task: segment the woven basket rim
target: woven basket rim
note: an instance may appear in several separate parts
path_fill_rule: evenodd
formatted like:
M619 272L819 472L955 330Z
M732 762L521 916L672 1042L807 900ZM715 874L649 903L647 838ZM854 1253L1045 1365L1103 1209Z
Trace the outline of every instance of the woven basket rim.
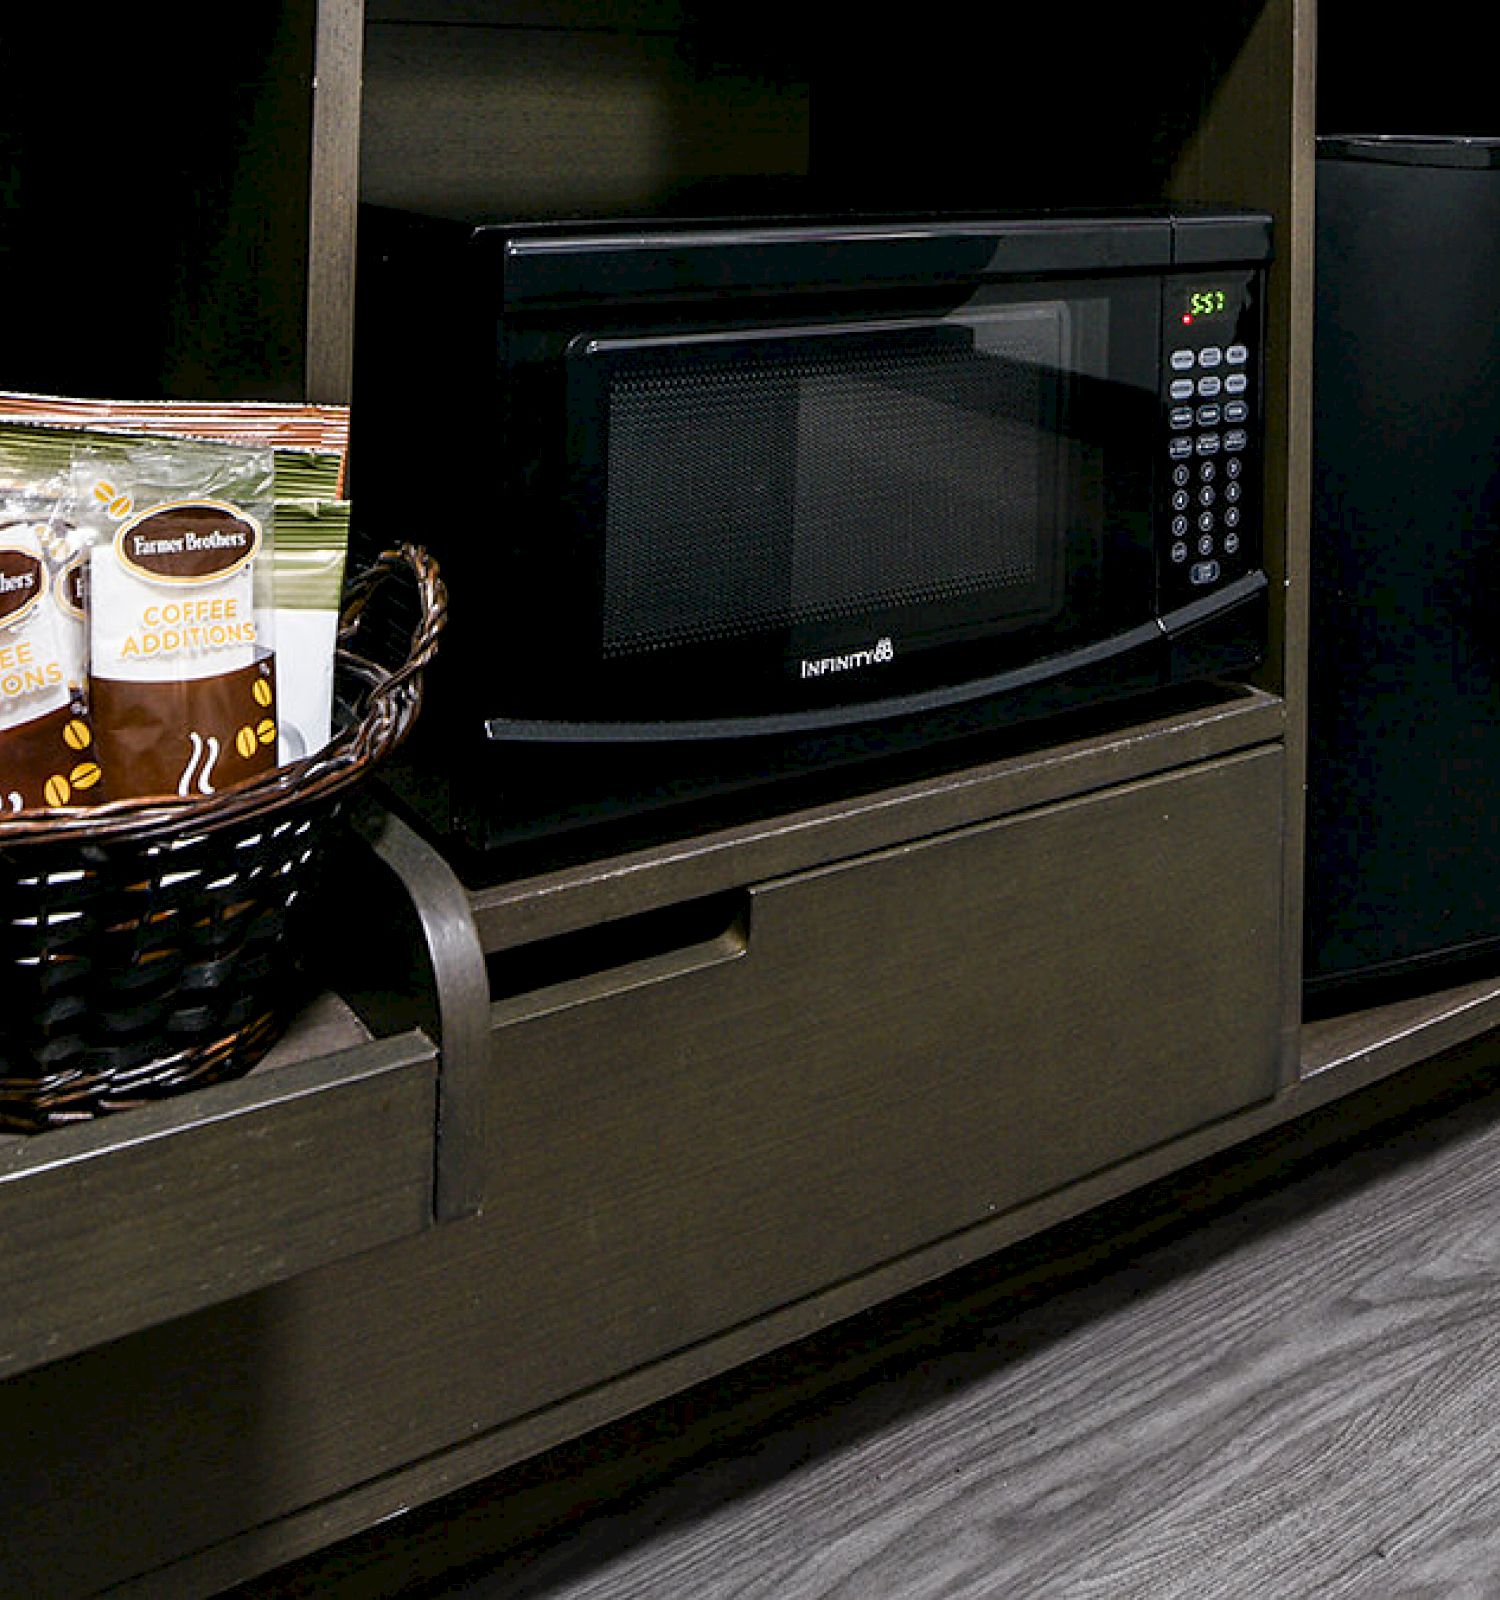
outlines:
M446 621L447 595L436 561L420 546L404 543L384 551L351 582L340 621L336 668L362 685L358 715L317 752L209 797L148 796L81 806L37 809L0 816L0 848L22 845L144 840L189 830L207 830L251 819L287 806L329 797L359 780L372 765L388 756L407 736L421 706L423 672L431 660ZM391 671L376 665L352 649L366 607L378 588L404 569L414 579L421 609L405 661Z

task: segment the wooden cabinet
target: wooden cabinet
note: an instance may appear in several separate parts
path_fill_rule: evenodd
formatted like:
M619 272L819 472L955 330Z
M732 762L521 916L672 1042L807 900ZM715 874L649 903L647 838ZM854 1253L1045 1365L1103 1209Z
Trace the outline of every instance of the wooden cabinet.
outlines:
M689 935L583 962L562 933L540 939L526 984L481 1006L487 1047L466 1088L439 1119L438 1159L477 1167L455 1185L478 1209L427 1227L410 1191L434 1124L422 1033L403 1029L344 1058L370 1092L256 1127L220 1126L211 1096L135 1202L174 1257L124 1260L139 1329L0 1383L0 1458L13 1481L69 1481L93 1508L84 1530L50 1500L8 1535L7 1558L29 1593L75 1596L143 1572L140 1593L200 1593L531 1452L921 1279L1037 1226L1029 1207L1082 1204L1074 1179L1128 1188L1133 1165L1272 1099L1279 1083L1281 745L1277 707L1255 699L1238 709L1055 755L1041 773L1023 757L938 794L930 784L723 837L701 851L734 885L683 884L671 855L637 859L629 886L573 873L552 892ZM263 1272L215 1278L214 1194L240 1199L236 1239L297 1240L299 1217L344 1246ZM436 962L456 907L441 865L396 825L380 859L419 879ZM396 1211L368 1200L364 1236L337 1238L350 1184L407 1186ZM283 1139L284 1193L234 1187L256 1163L229 1154ZM125 1147L99 1162L126 1206L141 1173ZM72 1270L110 1305L130 1302L128 1287L81 1259ZM490 946L503 945L537 886L485 919ZM272 1064L260 1095L331 1071ZM196 1263L206 1276L174 1300L147 1298ZM399 939L399 917L371 914L368 947ZM496 989L521 969L491 948ZM457 1024L429 994L437 1033ZM128 1114L118 1131L157 1132ZM196 1258L186 1233L206 1229Z
M1034 207L1201 199L1267 207L1275 218L1268 379L1267 539L1275 645L1255 685L1129 715L892 788L497 884L471 885L398 823L377 813L343 884L345 931L329 940L329 1004L357 1028L349 1040L294 1029L280 1058L247 1080L97 1126L0 1143L0 1210L11 1287L0 1316L0 1463L32 1511L11 1524L0 1575L28 1594L203 1594L441 1494L1494 1027L1500 986L1485 983L1304 1029L1299 976L1313 132L1313 0L1236 0L1188 27L1089 0L1059 34L1044 18L997 46L989 11L946 12L940 37L845 31L779 5L748 12L687 0L407 0L304 0L239 16L217 72L204 70L196 21L174 4L151 33L112 24L102 54L132 91L134 114L60 126L46 73L8 99L1 117L0 279L29 309L8 383L53 391L348 397L357 198L546 214L665 208L686 197L738 206ZM83 164L97 177L85 214L59 178Z

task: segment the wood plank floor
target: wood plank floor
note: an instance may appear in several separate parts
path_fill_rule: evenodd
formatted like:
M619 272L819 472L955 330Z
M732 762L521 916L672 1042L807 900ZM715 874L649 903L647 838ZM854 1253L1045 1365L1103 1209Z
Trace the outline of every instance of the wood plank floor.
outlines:
M1079 1600L1500 1596L1500 1092L1460 1072L1457 1093L1412 1115L1391 1085L1362 1098L1365 1130L1329 1141L1350 1117L1337 1109L1222 1162L1195 1170L865 1317L243 1593L401 1595L437 1600Z

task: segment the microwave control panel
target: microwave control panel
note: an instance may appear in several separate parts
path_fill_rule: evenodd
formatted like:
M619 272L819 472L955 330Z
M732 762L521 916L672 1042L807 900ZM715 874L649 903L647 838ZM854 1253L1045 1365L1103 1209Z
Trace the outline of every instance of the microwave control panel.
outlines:
M1167 611L1207 596L1260 566L1261 388L1259 274L1242 272L1166 279L1163 324L1161 461L1158 466L1157 540L1162 610Z

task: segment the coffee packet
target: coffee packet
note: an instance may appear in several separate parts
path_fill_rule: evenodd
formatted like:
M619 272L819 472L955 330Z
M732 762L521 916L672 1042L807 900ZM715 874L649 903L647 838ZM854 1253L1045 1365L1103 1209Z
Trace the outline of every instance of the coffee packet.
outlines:
M58 639L68 686L81 710L86 707L88 671L88 623L87 596L90 541L87 532L70 522L67 513L65 483L61 480L50 480L42 486L35 504L37 520L34 526L49 568L51 597L54 605Z
M276 683L270 570L274 459L271 449L152 438L94 451L84 439L71 460L69 518L87 531L91 547L88 572L89 704L105 795L111 799L156 795L207 796L267 772L277 761Z
M335 656L349 534L349 502L313 499L277 500L274 563L276 649L279 666L279 751L282 764L297 760L321 750L331 738Z
M100 776L82 692L82 665L69 585L77 569L55 559L48 542L54 502L0 489L0 814L83 803L95 798Z

